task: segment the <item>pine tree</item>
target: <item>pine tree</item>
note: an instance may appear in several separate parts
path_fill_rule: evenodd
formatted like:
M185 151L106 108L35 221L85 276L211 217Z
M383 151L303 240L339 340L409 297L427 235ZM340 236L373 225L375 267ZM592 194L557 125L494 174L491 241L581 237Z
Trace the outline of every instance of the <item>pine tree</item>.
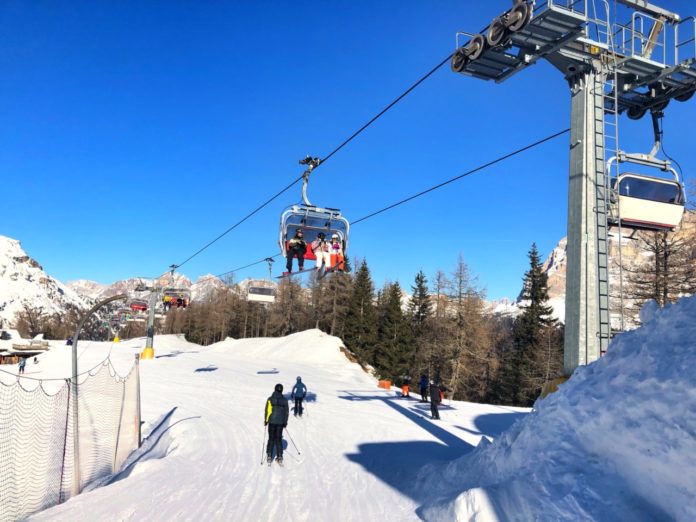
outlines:
M517 404L526 405L531 405L538 395L547 377L546 369L549 362L544 356L549 351L544 349L544 340L550 341L548 329L555 327L555 320L551 317L552 309L547 303L548 299L548 287L547 276L544 272L538 251L534 242L528 254L531 268L525 273L521 297L522 305L522 312L514 322L513 331L513 352L510 362L513 368L509 368L513 401Z
M417 334L423 327L428 318L432 315L432 306L429 293L428 294L427 278L421 269L415 277L414 285L411 287L412 291L412 295L409 301L408 310L408 314L415 333Z
M409 301L407 313L411 328L413 341L412 359L410 363L410 371L415 375L419 374L427 370L428 364L429 345L428 340L432 324L430 324L433 313L432 304L428 289L428 281L421 269L415 277L414 284L411 288L412 290L412 295Z
M374 285L371 278L367 262L363 260L355 275L351 295L349 299L345 320L343 338L348 349L357 354L361 361L374 365L374 350L377 337L377 317L374 302L375 296Z
M387 284L381 294L378 307L378 324L374 363L381 375L390 378L394 381L400 382L403 375L408 374L412 371L413 349L410 325L401 305L402 293L400 285L397 283Z

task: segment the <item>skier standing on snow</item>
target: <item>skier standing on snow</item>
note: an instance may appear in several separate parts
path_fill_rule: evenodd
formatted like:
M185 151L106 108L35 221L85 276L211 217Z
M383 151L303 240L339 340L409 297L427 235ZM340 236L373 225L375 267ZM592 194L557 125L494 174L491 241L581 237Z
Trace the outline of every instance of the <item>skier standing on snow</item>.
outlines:
M295 400L294 409L294 414L296 417L299 413L300 418L303 413L303 409L302 402L306 395L307 389L302 381L300 376L298 376L295 384L291 392L291 398Z
M24 373L26 364L26 360L25 358L21 358L19 362L19 373L22 374Z
M426 375L422 374L420 378L419 383L421 398L421 402L427 402L427 397L428 379Z
M408 375L404 375L402 381L402 397L409 398L410 396L409 389L410 391L411 377Z
M273 451L274 445L276 450L276 459L282 466L283 458L282 431L287 425L289 414L289 409L288 402L282 394L283 388L282 384L276 384L273 394L267 400L264 415L264 425L268 427L267 464L270 465L273 459Z
M430 381L430 390L431 414L431 418L436 420L440 419L438 407L441 401L441 391L438 385L434 381Z

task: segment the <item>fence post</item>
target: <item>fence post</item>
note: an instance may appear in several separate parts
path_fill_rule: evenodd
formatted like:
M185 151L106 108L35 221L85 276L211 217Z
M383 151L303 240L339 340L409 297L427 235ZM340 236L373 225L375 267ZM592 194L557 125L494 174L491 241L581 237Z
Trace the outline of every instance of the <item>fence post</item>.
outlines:
M139 369L140 355L136 353L135 356L135 374L137 387L137 391L136 395L137 399L137 426L138 448L141 446L141 409L140 386L140 371Z
M78 412L78 391L76 362L77 358L73 357L73 376L71 379L71 398L72 402L73 436L73 479L71 487L71 497L78 495L80 491L80 473L79 450L79 435Z

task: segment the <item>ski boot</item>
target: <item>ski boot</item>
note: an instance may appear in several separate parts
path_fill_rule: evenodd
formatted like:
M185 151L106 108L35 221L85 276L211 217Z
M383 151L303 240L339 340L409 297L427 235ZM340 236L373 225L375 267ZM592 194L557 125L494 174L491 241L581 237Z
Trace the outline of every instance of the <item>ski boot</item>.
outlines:
M270 455L267 455L267 465L270 467L273 461L272 455L268 454Z
M281 457L277 457L276 460L278 464L282 467L283 467L283 458Z

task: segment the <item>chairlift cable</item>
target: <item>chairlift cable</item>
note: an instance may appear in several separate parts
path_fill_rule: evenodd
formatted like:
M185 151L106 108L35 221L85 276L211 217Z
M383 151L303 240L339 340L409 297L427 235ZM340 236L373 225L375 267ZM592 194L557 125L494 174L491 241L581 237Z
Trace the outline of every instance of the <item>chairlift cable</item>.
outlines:
M176 265L178 269L211 246L223 237L243 223L288 190L303 178L300 176L278 192L240 220L226 230L214 239L202 247L197 251L182 262Z
M483 164L455 177L438 184L383 208L351 222L352 226L403 204L456 181L477 172L531 149L554 139L569 132L569 128L561 131L546 137L533 143L520 148L514 151Z
M219 279L224 276L233 273L259 264L267 261L269 258L273 259L281 254L274 254L276 255L268 256L262 259L246 265L238 268L233 269L215 276L215 277Z
M451 60L453 53L451 53L442 61L414 83L405 91L390 103L376 115L356 131L331 152L323 158L321 160L317 167L321 166L355 138L406 96L438 70L446 63L447 63Z

